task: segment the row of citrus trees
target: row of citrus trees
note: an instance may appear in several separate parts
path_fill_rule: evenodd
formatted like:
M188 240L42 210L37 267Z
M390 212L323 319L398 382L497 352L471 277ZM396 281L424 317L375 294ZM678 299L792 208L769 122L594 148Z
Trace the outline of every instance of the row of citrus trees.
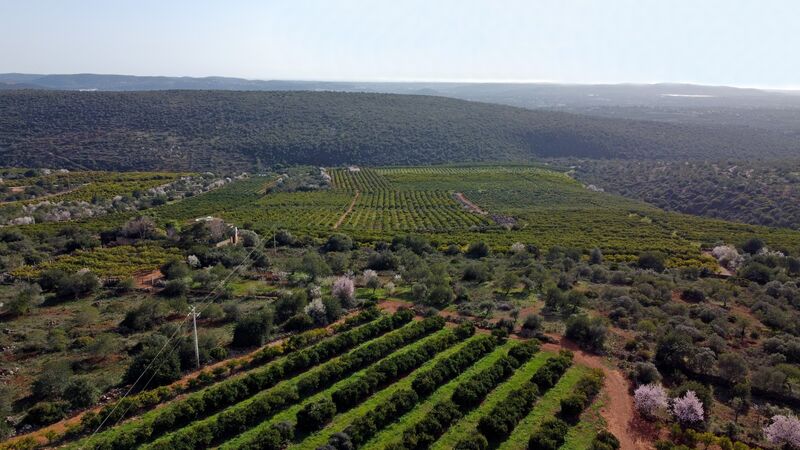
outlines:
M239 416L231 406L238 405L241 411L248 407L248 411L255 412L275 404L277 398L288 401L300 392L281 389L271 389L285 380L290 379L301 373L305 376L325 367L335 367L332 363L341 362L343 354L365 356L364 352L381 350L371 344L392 343L399 345L397 339L419 337L433 329L428 321L422 325L409 324L414 314L404 310L390 316L385 316L338 334L305 348L291 352L262 367L256 368L193 393L137 417L135 421L126 422L75 443L74 448L118 449L136 448L161 436L208 418L219 419L220 426L225 423L231 423ZM216 414L222 410L226 414ZM362 345L370 342L370 346Z

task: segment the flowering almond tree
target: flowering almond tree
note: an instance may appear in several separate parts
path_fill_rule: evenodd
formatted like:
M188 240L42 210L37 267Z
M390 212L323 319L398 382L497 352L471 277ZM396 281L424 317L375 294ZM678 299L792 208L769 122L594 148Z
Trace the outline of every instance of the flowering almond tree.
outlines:
M340 300L343 306L347 307L351 307L353 303L355 291L354 283L352 279L347 277L338 277L335 281L332 287L332 295Z
M770 425L764 428L765 437L769 443L785 448L796 449L800 449L800 420L796 416L776 415L772 417Z
M653 419L658 417L668 412L669 408L669 398L664 388L658 384L646 384L638 387L634 393L634 400L636 408L643 416Z
M691 425L704 421L704 411L702 403L699 399L694 391L689 390L683 397L677 398L673 402L673 413L678 421L683 425Z

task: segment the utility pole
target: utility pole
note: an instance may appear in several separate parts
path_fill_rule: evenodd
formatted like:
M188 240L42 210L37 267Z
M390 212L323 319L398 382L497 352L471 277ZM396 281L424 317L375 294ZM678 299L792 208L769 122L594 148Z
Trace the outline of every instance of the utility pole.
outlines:
M198 370L200 367L200 361L199 350L197 329L196 320L200 315L200 313L196 312L196 307L191 305L190 310L190 315L192 315L193 323L194 345L196 356L196 363Z

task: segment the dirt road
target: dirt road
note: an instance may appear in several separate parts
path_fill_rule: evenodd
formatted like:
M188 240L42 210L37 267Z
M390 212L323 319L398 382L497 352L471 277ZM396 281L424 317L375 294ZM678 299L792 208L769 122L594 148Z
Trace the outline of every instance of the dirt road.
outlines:
M610 368L600 356L590 354L580 349L573 343L559 336L553 335L551 337L559 342L555 343L547 343L542 345L543 349L554 351L565 349L571 350L575 356L574 362L588 367L602 369L605 375L605 382L602 395L606 396L606 403L600 410L601 415L607 424L607 429L619 439L621 445L620 450L654 450L653 442L646 431L642 429L642 424L637 419L634 408L633 399L629 391L629 384L623 373L618 368Z
M342 214L333 227L333 229L338 229L339 227L350 213L351 213L357 201L360 196L360 191L356 191L354 196L351 202L346 211Z

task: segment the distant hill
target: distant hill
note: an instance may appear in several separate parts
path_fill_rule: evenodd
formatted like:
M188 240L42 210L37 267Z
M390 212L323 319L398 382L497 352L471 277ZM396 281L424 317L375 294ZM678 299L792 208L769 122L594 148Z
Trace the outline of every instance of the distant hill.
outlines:
M363 165L389 165L492 161L526 161L541 157L638 158L653 159L758 158L799 156L800 144L796 139L734 127L707 127L591 117L560 112L533 110L429 96L327 92L150 91L146 92L88 92L7 90L0 92L0 155L4 165L27 166L78 166L115 170L152 169L187 170L251 169L278 164Z
M503 104L533 109L547 109L606 117L657 121L708 126L735 126L767 130L800 138L800 91L771 91L720 86L709 86L686 84L590 84L516 83L359 82L339 82L272 80L254 80L226 77L175 77L86 74L57 74L51 75L0 73L0 90L33 88L63 90L133 91L152 90L232 90L279 91L294 90L387 93L443 96L468 100Z

